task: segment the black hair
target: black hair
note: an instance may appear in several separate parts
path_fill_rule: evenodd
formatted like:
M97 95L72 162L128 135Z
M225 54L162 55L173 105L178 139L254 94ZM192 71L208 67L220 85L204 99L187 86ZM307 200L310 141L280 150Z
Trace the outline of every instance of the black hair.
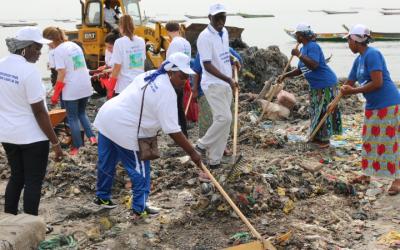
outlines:
M167 31L171 32L175 32L180 30L180 28L179 23L178 23L174 21L170 21L168 22L167 22L165 27Z
M121 37L119 32L117 30L113 30L105 36L105 43L114 44L117 39Z

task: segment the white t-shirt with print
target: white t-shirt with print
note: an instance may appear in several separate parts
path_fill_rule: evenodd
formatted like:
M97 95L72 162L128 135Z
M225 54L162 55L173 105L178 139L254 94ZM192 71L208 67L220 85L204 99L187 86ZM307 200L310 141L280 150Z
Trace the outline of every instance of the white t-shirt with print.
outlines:
M41 101L45 101L45 97L46 93L44 85L42 83L40 73L33 64L26 61L22 56L12 54L4 58L0 59L0 131L0 142L16 144L28 144L49 139L47 137L40 128L34 116L32 109L30 105Z
M112 65L119 64L121 65L121 70L117 78L117 83L115 89L115 93L121 93L128 85L132 83L136 76L144 72L144 66L146 55L145 43L144 39L135 35L132 41L126 36L120 38L116 40L114 44L111 62Z
M201 81L201 86L203 90L206 90L210 84L219 84L228 85L230 84L216 77L205 70L203 62L210 61L213 66L217 68L220 72L228 77L232 78L232 67L230 61L229 44L229 40L228 31L223 27L222 34L222 38L219 34L210 24L200 34L197 41L197 46L200 57L201 64L203 71Z
M143 91L142 87L146 84L144 81L144 77L154 71L150 71L140 75L119 95L106 102L100 109L94 122L94 126L105 136L125 149L138 151L137 132ZM176 94L167 74L158 76L155 81L148 86L145 93L142 118L139 137L146 137L155 136L160 129L166 134L181 132L178 122L177 99Z
M170 44L167 50L166 57L169 58L169 56L177 52L181 52L185 54L190 57L191 57L191 46L189 42L185 39L182 37L178 37L180 36L176 37L175 37Z
M55 65L57 70L62 69L66 70L64 81L65 85L62 91L63 100L69 101L73 100L77 100L83 98L88 97L92 95L92 89L91 82L89 74L82 49L76 44L68 41L64 42L54 49L54 53Z

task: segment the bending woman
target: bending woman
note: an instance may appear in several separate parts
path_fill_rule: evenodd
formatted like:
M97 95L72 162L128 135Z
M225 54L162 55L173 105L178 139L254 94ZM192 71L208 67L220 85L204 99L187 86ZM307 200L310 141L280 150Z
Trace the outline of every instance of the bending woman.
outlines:
M190 155L191 159L199 166L201 158L183 134L178 123L177 96L174 88L182 89L190 74L195 74L190 68L190 58L182 53L178 52L170 56L161 66L158 70L146 72L138 76L121 94L105 103L100 109L94 123L99 130L97 187L95 203L106 208L112 208L116 206L111 200L111 189L115 172L116 164L121 161L131 179L133 195L132 209L133 219L139 219L147 214L146 202L150 192L150 160L140 161L139 156L138 137L148 137L155 136L160 129L169 136ZM138 123L141 118L140 129L138 134ZM143 99L143 112L140 116Z
M311 122L310 133L312 133L326 112L328 105L335 97L338 94L337 79L336 75L326 63L324 55L321 48L315 41L315 34L311 29L310 25L303 23L297 25L295 33L297 41L303 45L301 49L293 49L291 54L299 58L298 68L283 75L279 76L278 80L281 81L287 77L292 77L304 74L305 77L309 84L310 114ZM326 120L313 139L313 142L318 144L321 147L329 147L329 140L332 135L343 133L342 132L341 112L337 106Z

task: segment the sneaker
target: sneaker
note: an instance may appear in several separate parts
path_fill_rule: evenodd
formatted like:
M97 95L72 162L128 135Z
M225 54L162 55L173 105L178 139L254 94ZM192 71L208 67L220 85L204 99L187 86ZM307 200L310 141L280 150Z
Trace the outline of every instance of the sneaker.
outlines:
M146 210L140 213L133 210L132 209L131 216L132 221L138 221L146 219L148 216L148 212L147 214Z
M73 147L73 149L72 147L69 154L72 156L74 156L78 155L79 151L79 148L77 148Z
M159 214L161 209L159 208L147 205L146 204L145 211L146 212L148 213L146 214L152 215Z
M116 203L115 205L111 200L104 200L98 197L96 197L94 201L95 204L102 207L110 209L117 207Z
M94 146L98 144L96 137L91 137L89 138L91 145L93 145Z

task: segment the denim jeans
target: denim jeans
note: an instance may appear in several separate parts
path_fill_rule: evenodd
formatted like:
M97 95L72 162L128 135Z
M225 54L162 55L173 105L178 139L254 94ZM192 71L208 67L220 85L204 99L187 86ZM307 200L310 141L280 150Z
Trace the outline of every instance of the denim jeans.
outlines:
M8 143L2 143L6 153L9 164L11 168L11 176L6 188L5 195L5 204L4 209L5 213L10 213L16 215L18 212L18 205L22 189L24 189L23 199L24 203L24 212L33 215L38 215L38 211L43 180L45 175L48 162L49 148L49 141L40 141L35 143L19 145Z
M75 100L71 101L63 100L66 109L68 121L72 136L72 141L73 147L78 148L83 145L82 139L80 131L80 123L84 130L87 137L89 138L95 136L91 128L91 124L88 117L86 113L86 106L89 98L88 97Z

